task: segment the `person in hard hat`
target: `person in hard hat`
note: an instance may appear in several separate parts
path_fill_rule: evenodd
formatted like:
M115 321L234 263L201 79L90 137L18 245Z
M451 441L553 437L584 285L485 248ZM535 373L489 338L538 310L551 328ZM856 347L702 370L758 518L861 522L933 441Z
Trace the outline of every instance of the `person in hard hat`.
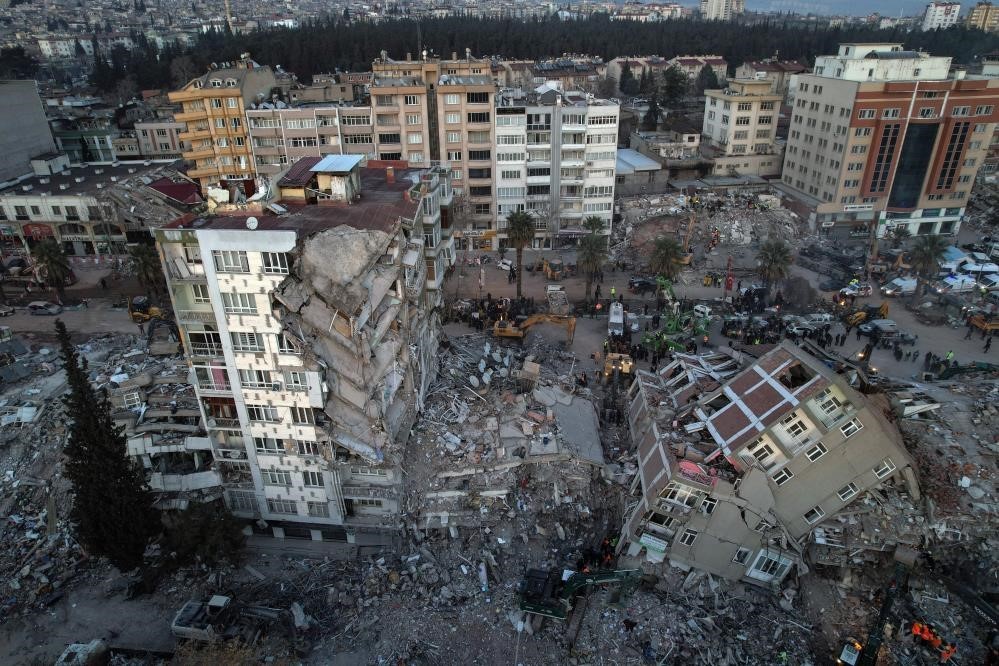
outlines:
M945 646L940 655L939 663L948 663L955 654L957 650L956 646L952 643Z
M942 638L934 631L932 636L929 642L932 649L936 651L939 651L943 643Z
M918 640L921 636L923 625L920 621L917 620L912 623L911 632L914 640Z

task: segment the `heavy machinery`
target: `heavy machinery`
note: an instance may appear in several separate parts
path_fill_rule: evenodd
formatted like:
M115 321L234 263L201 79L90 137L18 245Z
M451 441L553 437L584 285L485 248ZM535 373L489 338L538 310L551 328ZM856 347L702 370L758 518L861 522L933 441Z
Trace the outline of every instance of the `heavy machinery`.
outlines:
M559 315L568 315L570 309L568 299L564 287L557 285L551 284L546 286L546 297L548 302L550 314Z
M155 319L161 319L165 318L165 312L160 308L150 304L148 297L144 296L135 296L129 302L128 311L129 315L133 322L142 323Z
M909 577L919 557L918 551L903 545L898 545L894 554L895 566L892 578L883 593L881 607L878 614L869 627L866 645L851 639L844 647L838 660L839 664L848 664L852 666L876 666L879 652L885 638L885 628L891 617L893 605L896 599L905 596Z
M546 279L553 280L560 280L564 277L565 269L564 263L561 257L551 259L545 258L543 261L543 269Z
M213 595L206 601L191 600L185 603L177 613L171 625L171 632L178 638L206 642L217 642L235 639L251 644L257 640L265 627L276 622L291 625L289 612L285 610L263 607L241 605L234 602L230 597L222 595Z
M979 314L971 317L969 324L987 334L992 334L999 331L999 319L989 318L988 319L983 315Z
M683 253L676 263L683 265L690 265L694 255L690 248L693 232L696 225L696 215L692 211L689 215L687 228L683 244Z
M546 570L530 569L520 585L520 609L528 613L565 621L571 611L576 597L584 588L595 585L610 584L620 585L621 596L626 596L632 592L644 578L641 569L607 570L599 570L588 573L565 570Z
M631 356L627 354L613 353L607 353L605 359L602 380L607 383L616 375L631 375L634 370L634 362Z
M863 323L869 319L886 319L889 309L889 305L887 301L878 306L868 305L846 316L844 320L846 324L853 326L857 326Z
M519 322L514 322L507 319L501 319L495 322L493 329L494 336L510 338L523 339L530 328L535 325L542 323L549 323L566 327L567 334L567 344L572 345L576 324L576 318L572 316L547 314L534 314Z

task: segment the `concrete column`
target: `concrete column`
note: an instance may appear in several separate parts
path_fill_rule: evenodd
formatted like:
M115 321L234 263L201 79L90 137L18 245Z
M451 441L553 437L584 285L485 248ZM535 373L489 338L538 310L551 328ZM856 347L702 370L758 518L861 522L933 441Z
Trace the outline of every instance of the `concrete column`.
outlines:
M351 528L347 528L346 530L347 544L356 544L356 535L355 531Z
M285 534L283 528L274 526L273 525L272 530L274 538L281 539L285 539Z

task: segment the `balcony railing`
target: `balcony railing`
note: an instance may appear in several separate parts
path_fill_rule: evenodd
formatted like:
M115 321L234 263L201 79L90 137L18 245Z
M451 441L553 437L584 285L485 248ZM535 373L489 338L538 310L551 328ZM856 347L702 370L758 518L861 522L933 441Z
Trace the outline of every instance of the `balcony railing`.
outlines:
M212 324L216 323L215 313L210 310L177 310L177 319L181 322L206 323Z
M207 424L209 428L222 429L242 429L238 418L230 418L209 416L207 419Z
M230 384L227 382L218 382L203 380L198 381L198 388L203 391L231 393L232 389Z

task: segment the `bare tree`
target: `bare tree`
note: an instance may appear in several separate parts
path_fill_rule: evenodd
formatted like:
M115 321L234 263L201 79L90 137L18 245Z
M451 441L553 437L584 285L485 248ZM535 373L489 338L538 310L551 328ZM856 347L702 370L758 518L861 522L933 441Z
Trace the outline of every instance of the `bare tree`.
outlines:
M119 80L112 91L111 94L117 104L122 105L130 101L135 96L138 91L138 86L135 77L130 75Z
M175 88L181 88L189 82L197 73L197 69L193 60L190 56L179 56L173 59L170 64L170 72Z

